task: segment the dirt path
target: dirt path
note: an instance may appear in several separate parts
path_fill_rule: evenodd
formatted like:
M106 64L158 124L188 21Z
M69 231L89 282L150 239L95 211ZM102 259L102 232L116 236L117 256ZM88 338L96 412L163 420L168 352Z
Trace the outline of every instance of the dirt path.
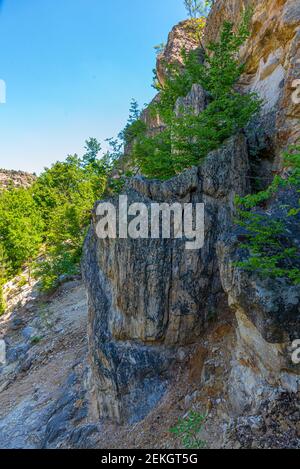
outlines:
M25 302L21 307L1 318L0 325L0 338L5 339L7 350L7 362L5 366L0 366L0 447L15 447L22 448L39 447L43 445L44 435L55 409L56 403L60 399L63 387L72 374L83 374L86 361L87 347L87 308L85 292L81 282L77 281L64 285L51 299L43 300L38 297L34 299L29 295L29 301ZM26 297L28 297L28 288L25 287Z

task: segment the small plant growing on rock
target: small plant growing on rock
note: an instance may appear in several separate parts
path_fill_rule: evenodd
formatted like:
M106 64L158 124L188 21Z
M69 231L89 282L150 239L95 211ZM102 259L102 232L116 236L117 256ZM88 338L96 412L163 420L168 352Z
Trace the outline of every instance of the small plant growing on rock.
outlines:
M299 245L296 238L291 235L290 222L296 227L300 211L300 200L298 200L298 206L287 201L284 206L277 207L278 214L274 215L263 209L279 192L285 190L300 193L300 144L292 147L284 154L285 166L290 169L287 177L276 176L268 188L255 194L251 194L243 198L237 197L238 215L237 224L245 229L246 242L241 244L241 248L245 249L248 254L246 258L236 263L236 266L246 271L256 272L264 278L284 278L296 285L300 285L300 264Z
M21 276L18 282L17 286L20 288L21 288L27 284L27 280L25 276Z
M31 345L36 345L40 343L42 339L42 337L40 336L35 336L33 337L32 337L31 341Z
M261 102L254 93L242 95L236 91L236 85L244 69L239 59L239 49L249 35L249 29L252 13L250 9L245 12L243 20L235 33L231 22L224 22L219 41L209 44L204 63L199 56L199 49L193 50L188 53L183 50L182 54L183 66L177 63L168 64L166 78L163 84L156 78L154 86L159 93L159 99L152 104L151 111L154 115L158 115L165 125L164 130L156 135L150 136L142 128L135 136L132 147L132 156L135 166L139 168L142 174L150 178L168 179L188 168L201 163L208 153L220 147L225 140L239 132L260 109ZM183 109L178 116L176 105L178 98L187 96L193 85L199 85L203 88L205 96L204 110L196 115L191 109Z
M187 449L202 449L206 447L207 443L199 438L199 434L202 429L204 425L207 417L195 411L191 411L187 416L183 418L179 418L178 423L175 427L171 428L169 431L177 437L181 439L182 445Z

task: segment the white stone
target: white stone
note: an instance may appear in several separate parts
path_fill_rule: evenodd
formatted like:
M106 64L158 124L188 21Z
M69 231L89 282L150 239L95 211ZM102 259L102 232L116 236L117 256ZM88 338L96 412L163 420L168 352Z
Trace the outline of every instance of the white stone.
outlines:
M268 60L261 59L259 69L250 87L250 91L256 92L263 101L263 111L267 112L275 107L281 96L281 82L285 79L286 73L285 69L280 63L282 55L282 49L279 49L268 56Z
M0 340L0 364L5 365L6 363L6 345L4 340Z

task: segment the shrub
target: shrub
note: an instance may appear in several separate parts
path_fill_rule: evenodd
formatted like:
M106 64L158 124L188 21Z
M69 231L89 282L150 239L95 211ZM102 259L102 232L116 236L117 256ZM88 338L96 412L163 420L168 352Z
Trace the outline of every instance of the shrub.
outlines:
M194 165L199 164L207 155L211 151L217 148L228 138L244 128L252 117L260 108L261 103L255 94L240 95L235 89L236 84L243 70L243 65L239 63L238 54L240 47L249 35L249 25L252 13L248 9L237 32L233 33L233 24L225 22L222 30L220 40L210 45L203 64L199 59L199 50L194 50L188 53L182 50L182 55L184 67L177 64L169 64L165 82L162 86L156 81L155 86L160 93L160 98L150 109L153 114L157 113L166 125L166 129L154 137L148 136L145 129L141 129L135 136L132 152L133 159L144 175L151 178L167 179ZM182 109L179 116L175 112L175 105L178 98L186 96L194 83L201 85L207 93L208 105L204 111L197 115L189 109Z
M96 139L91 139L85 143L87 152L81 159L77 155L69 156L65 162L58 162L40 176L34 187L34 197L37 203L41 208L46 224L46 229L44 233L45 259L35 265L35 276L41 280L42 291L50 291L57 287L61 276L78 274L83 242L90 220L91 212L94 202L103 195L106 185L108 166L107 160L101 160L97 158L101 147Z
M180 438L185 449L201 449L206 446L206 442L200 439L198 435L206 421L206 417L199 413L194 411L189 413L187 417L183 418L179 418L178 423L176 426L170 429L171 433Z
M292 283L297 285L300 284L300 267L299 262L300 256L299 247L296 242L291 238L288 226L290 221L295 217L299 224L300 200L298 202L298 207L290 204L289 199L283 207L282 205L280 215L274 215L262 210L269 200L276 196L280 190L300 191L300 146L293 146L284 156L285 162L289 170L289 174L286 178L278 176L275 177L272 184L265 190L258 193L241 198L237 197L236 201L238 208L238 216L237 223L246 230L246 242L240 245L249 254L246 259L236 263L237 266L246 271L255 271L264 278L268 277L273 278L285 278Z
M32 189L18 188L11 188L0 194L0 242L11 265L11 272L15 273L25 264L29 265L37 254L43 239L43 231L44 227L43 220L40 210L33 198Z

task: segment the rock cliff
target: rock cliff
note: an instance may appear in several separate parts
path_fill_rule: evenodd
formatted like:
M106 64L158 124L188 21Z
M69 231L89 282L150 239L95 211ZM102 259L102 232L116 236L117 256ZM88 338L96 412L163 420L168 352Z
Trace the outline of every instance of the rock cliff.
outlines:
M252 178L261 177L263 187L271 179L274 172L282 169L281 152L291 143L297 142L300 136L298 91L300 75L300 3L296 0L216 0L207 22L204 44L215 39L224 20L229 19L237 25L246 6L254 7L250 38L239 54L247 66L239 84L240 92L255 91L263 100L263 111L243 132L227 141L219 150L212 152L201 166L189 170L167 182L149 181L140 176L129 180L124 190L129 203L143 202L148 208L151 203L205 203L205 242L202 250L186 251L183 240L149 240L99 239L97 235L97 203L94 210L92 224L84 246L83 273L88 295L89 313L89 343L94 416L122 423L135 423L145 418L161 401L176 378L180 365L193 356L196 347L206 337L212 320L215 324L225 314L235 331L235 339L228 340L226 346L231 357L227 363L221 393L227 403L225 431L219 443L226 447L252 447L255 431L257 447L300 446L300 433L291 429L289 442L283 437L284 429L277 423L281 419L296 419L299 406L300 367L292 363L290 346L292 340L300 338L300 286L291 286L280 280L262 280L255 275L241 271L234 262L241 256L239 234L234 225L234 196L250 193ZM164 60L179 60L178 53L182 46L197 47L183 33L181 24L172 31L165 51L158 59L158 78L164 82ZM197 382L197 392L203 393L208 380L212 390L219 384L218 365L214 359L205 366L199 364L200 378ZM199 113L205 108L205 95L200 87L194 86L188 96L177 103L178 110L187 105ZM277 199L271 200L265 212L271 215L296 195L283 190ZM299 240L299 218L290 228L295 240ZM161 124L147 119L147 114L145 120L151 133ZM116 196L106 201L117 207L119 200ZM263 437L265 426L271 431L268 438ZM275 420L267 427L273 410Z
M127 187L128 204L141 201L148 206L154 202L194 202L205 203L206 209L205 234L205 245L201 252L185 250L185 240L144 240L98 239L96 229L98 218L95 213L93 223L85 245L84 277L88 288L91 357L100 416L132 421L144 417L161 397L176 366L176 348L195 343L204 330L210 316L227 307L226 300L221 284L215 246L218 239L232 218L234 194L243 195L247 192L247 180L248 158L245 138L241 135L230 140L225 147L211 154L202 166L188 171L164 184L139 178L131 180ZM117 207L117 198L108 201Z
M11 184L16 187L27 187L31 185L35 179L35 175L20 171L13 171L0 169L0 190L6 188Z
M224 20L228 20L238 25L245 8L249 7L253 8L252 29L251 36L241 50L241 58L246 64L245 73L241 80L241 87L247 90L256 91L264 101L263 114L273 111L275 115L274 134L277 155L283 148L299 139L300 135L300 128L299 119L300 115L298 94L299 88L300 62L300 49L299 45L300 37L299 25L300 21L300 4L298 0L267 0L263 2L255 0L216 0L210 13L205 31L204 40L207 45L216 38Z

